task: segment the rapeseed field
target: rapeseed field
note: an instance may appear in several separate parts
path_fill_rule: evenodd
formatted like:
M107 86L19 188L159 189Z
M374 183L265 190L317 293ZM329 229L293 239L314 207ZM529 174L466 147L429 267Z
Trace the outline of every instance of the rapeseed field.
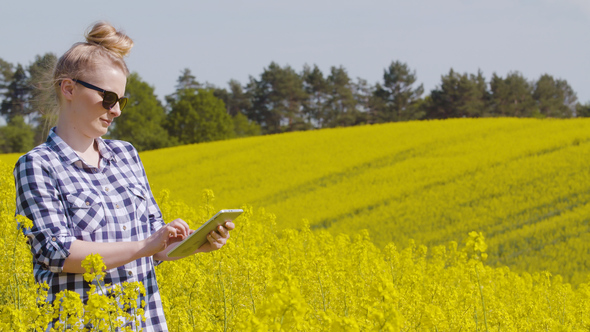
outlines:
M240 218L227 246L222 250L159 265L157 271L169 327L174 331L581 331L590 330L590 289L588 271L590 199L589 171L585 164L590 151L590 121L581 119L561 120L513 119L462 119L454 120L399 123L257 137L151 151L141 154L152 188L167 221L181 216L195 228L220 208L244 208L247 212ZM28 249L14 219L14 197L11 164L3 163L0 168L0 237L4 250L0 255L0 330L36 330L50 317L58 317L76 327L89 320L121 315L116 304L105 299L103 308L79 302L72 294L65 294L58 305L39 305L43 292L34 286ZM141 290L134 285L125 285L118 296L124 304Z
M196 206L201 189L211 189L216 193L218 206L225 208L238 207L245 204L263 208L276 215L278 228L299 228L305 218L313 229L325 229L335 236L342 233L353 236L365 228L372 240L380 249L392 242L401 247L408 246L410 239L427 246L443 245L451 241L461 241L469 231L478 230L485 234L490 248L488 262L494 266L506 265L518 271L532 272L546 270L576 284L587 281L590 247L590 169L588 165L590 154L590 119L457 119L453 120L409 122L293 133L195 145L146 152L141 155L154 191L169 189L173 199Z

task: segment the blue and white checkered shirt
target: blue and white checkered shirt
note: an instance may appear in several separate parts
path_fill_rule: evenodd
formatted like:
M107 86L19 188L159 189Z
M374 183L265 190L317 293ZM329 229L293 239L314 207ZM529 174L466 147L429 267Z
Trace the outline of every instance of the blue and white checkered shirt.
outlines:
M24 215L33 221L34 226L24 232L29 238L33 259L35 280L39 283L46 282L49 286L48 301L53 301L57 293L66 289L78 292L85 302L90 285L85 281L82 274L62 273L63 265L73 241L78 240L103 242L140 241L164 225L161 213L154 199L142 164L135 148L127 142L111 140L96 139L101 158L99 168L87 165L56 133L53 128L45 143L38 146L19 159L14 170L16 186L16 198L17 214ZM108 270L104 282L113 284L135 281L143 281L146 291L145 323L144 331L166 331L167 327L155 275L153 257L145 257L119 267Z

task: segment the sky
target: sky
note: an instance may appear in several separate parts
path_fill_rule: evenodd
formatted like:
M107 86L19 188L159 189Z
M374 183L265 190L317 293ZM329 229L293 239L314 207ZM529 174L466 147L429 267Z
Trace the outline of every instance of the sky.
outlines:
M383 71L394 61L404 62L416 73L418 83L423 84L426 94L437 87L450 69L462 73L476 73L480 69L489 83L492 73L504 77L510 72L517 71L532 82L545 73L567 81L583 104L590 102L590 0L374 0L354 1L302 0L292 1L266 0L152 1L112 0L92 1L13 1L1 2L2 19L0 23L0 58L11 63L29 65L37 56L51 51L60 57L74 42L84 41L83 33L95 22L103 19L128 34L136 43L127 60L128 67L152 86L160 99L174 91L177 79L184 68L189 68L199 82L207 82L226 89L231 78L245 85L251 76L257 78L273 61L282 66L290 66L299 73L305 64L318 66L327 77L332 66L343 66L354 80L362 78L372 85L383 80Z

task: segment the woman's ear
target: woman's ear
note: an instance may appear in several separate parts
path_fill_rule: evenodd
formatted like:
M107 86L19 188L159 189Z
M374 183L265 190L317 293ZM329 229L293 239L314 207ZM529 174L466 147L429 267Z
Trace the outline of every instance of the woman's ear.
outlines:
M63 79L60 84L60 91L64 99L70 101L73 99L74 88L75 86L75 82L70 79Z

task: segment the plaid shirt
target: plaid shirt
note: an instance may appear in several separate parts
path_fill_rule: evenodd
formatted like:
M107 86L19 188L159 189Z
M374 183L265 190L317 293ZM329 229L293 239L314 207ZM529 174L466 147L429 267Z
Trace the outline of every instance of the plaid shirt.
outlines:
M89 285L80 274L61 272L73 240L103 242L140 241L164 225L160 211L153 197L144 169L137 152L131 144L121 141L96 139L101 158L99 168L87 165L56 133L53 128L45 143L35 148L19 159L14 169L17 213L25 216L33 221L34 226L24 232L29 239L33 258L35 280L39 283L46 282L49 286L48 301L53 301L57 293L66 289L76 291L86 302ZM163 331L167 329L154 269L153 257L145 257L108 271L103 282L114 284L123 282L142 281L146 290L145 324L144 331Z

